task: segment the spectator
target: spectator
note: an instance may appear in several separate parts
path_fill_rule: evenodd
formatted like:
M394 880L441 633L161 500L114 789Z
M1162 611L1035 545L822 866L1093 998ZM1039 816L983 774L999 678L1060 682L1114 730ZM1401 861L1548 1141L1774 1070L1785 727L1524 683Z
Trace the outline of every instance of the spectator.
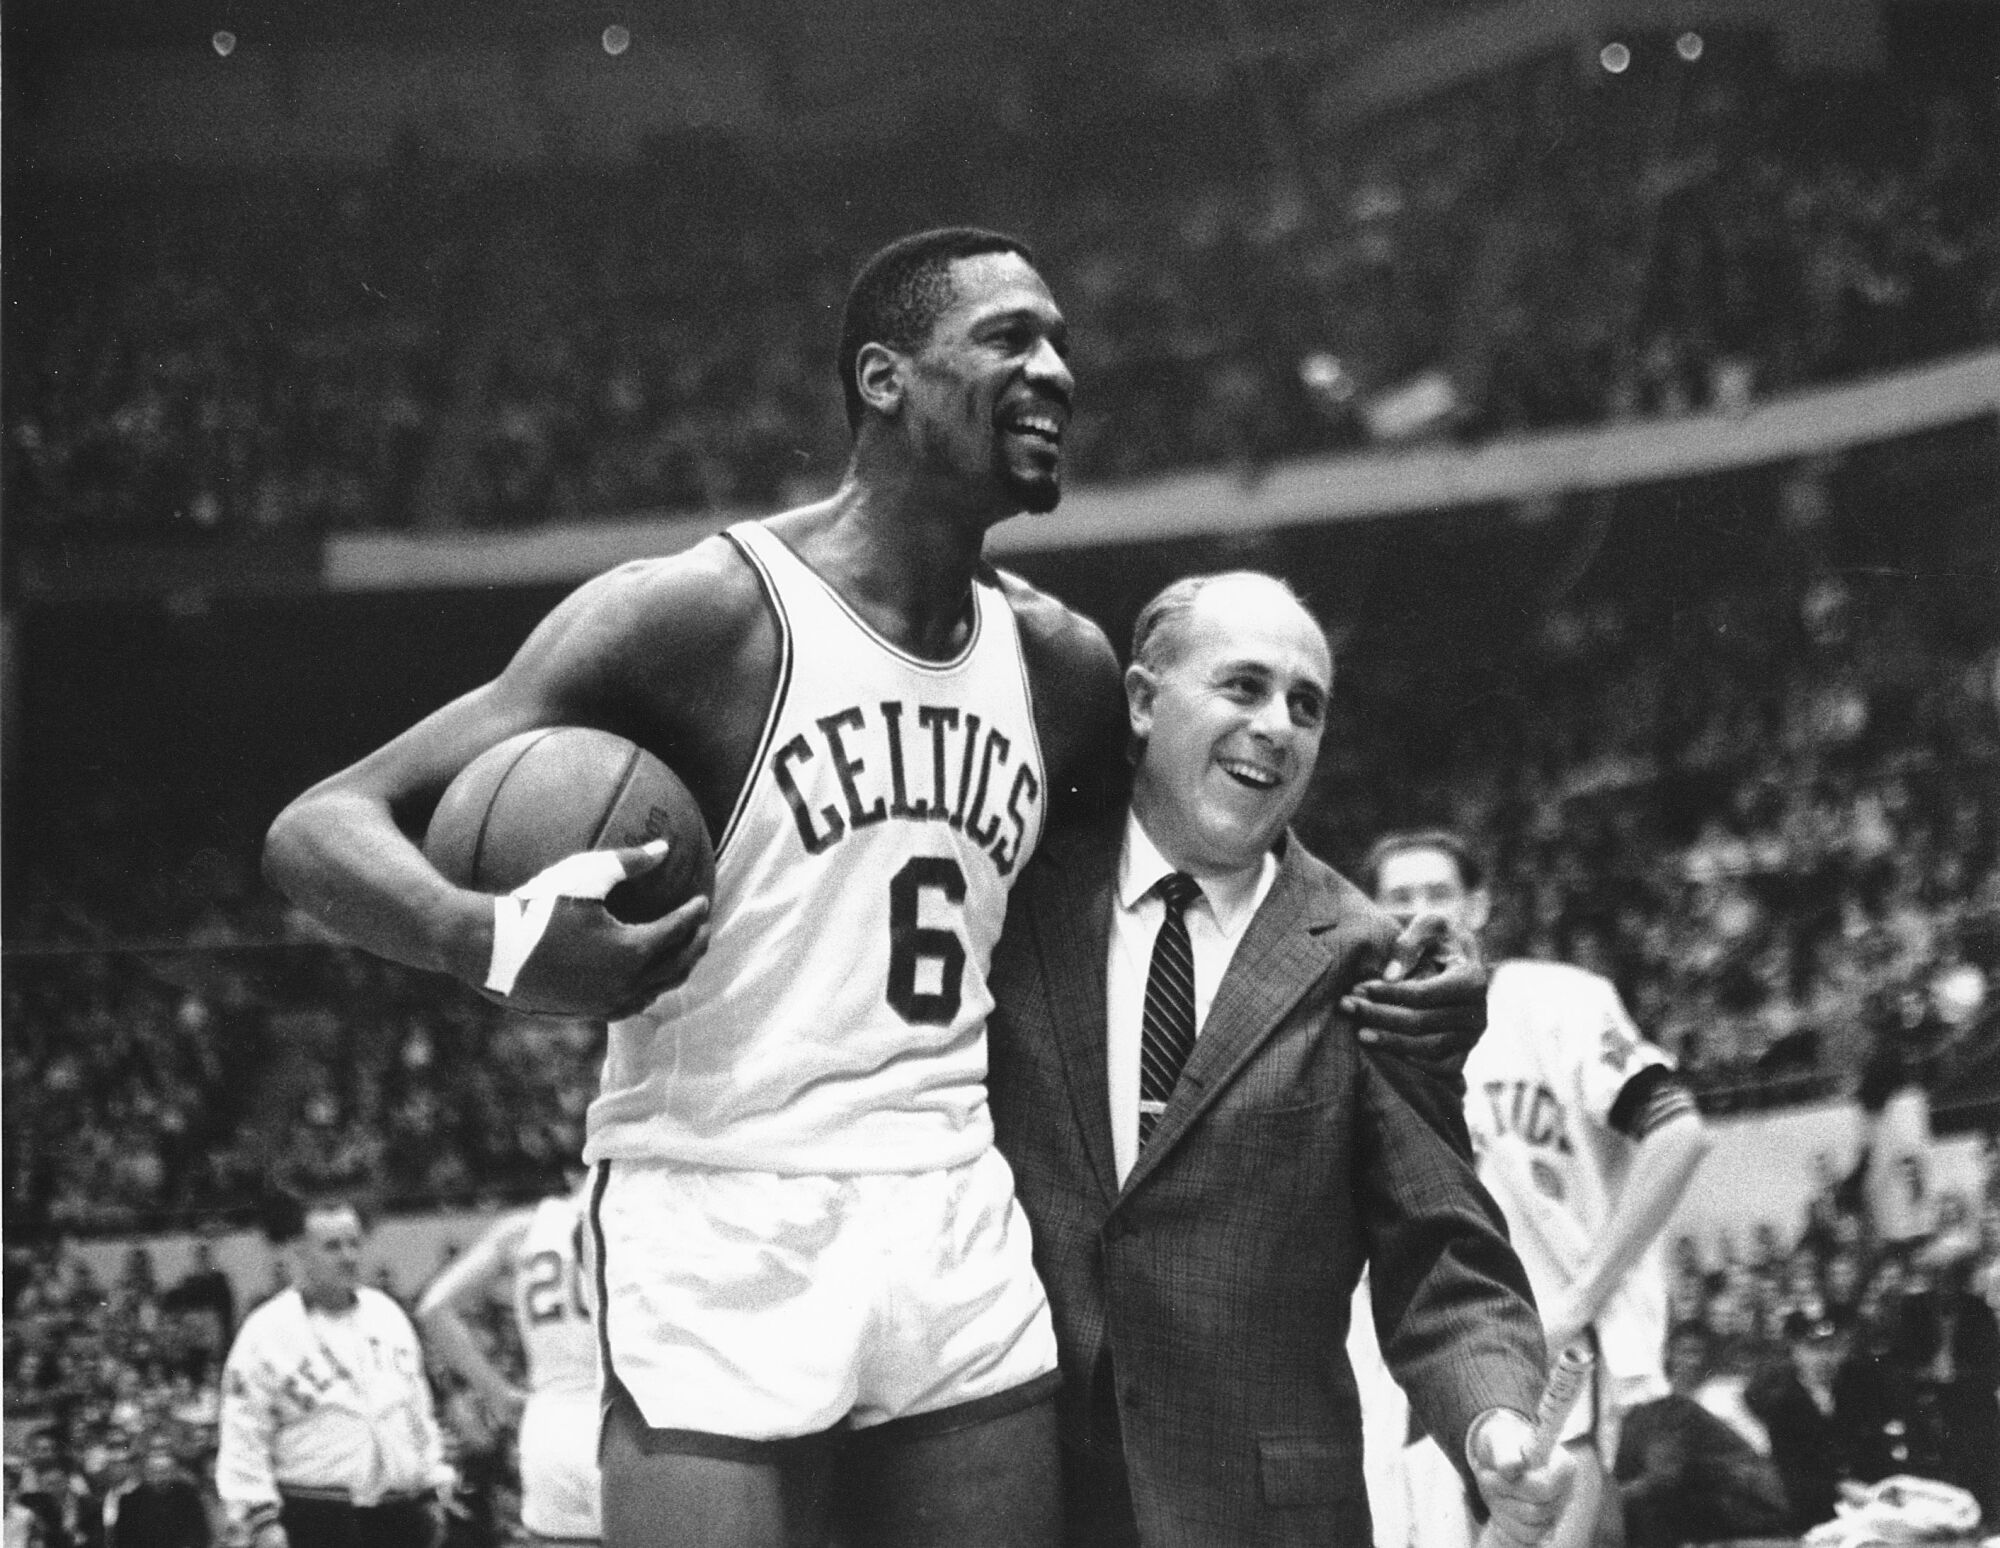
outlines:
M208 1548L212 1540L210 1519L199 1485L180 1465L170 1446L156 1436L145 1444L140 1472L116 1486L104 1502L104 1548Z
M49 1548L83 1548L89 1541L90 1490L88 1483L68 1457L58 1430L46 1424L30 1434L20 1483L15 1498L36 1517Z
M173 1305L190 1313L210 1319L207 1325L213 1336L207 1345L219 1353L226 1348L235 1326L235 1297L232 1283L216 1262L212 1243L204 1237L194 1242L191 1267L168 1294Z
M1707 1376L1709 1335L1700 1324L1682 1324L1669 1335L1666 1363L1670 1394L1634 1408L1624 1419L1615 1467L1627 1542L1633 1548L1673 1548L1679 1544L1786 1535L1793 1519L1784 1485L1773 1465L1729 1425L1709 1412L1694 1396Z
M1972 1493L1988 1523L2000 1522L2000 1378L2000 1328L1991 1309L1970 1289L1973 1264L1969 1241L1943 1236L1922 1257L1932 1283L1908 1297L1903 1306L1903 1359L1915 1375L1917 1400L1939 1442L1937 1476Z
M1788 1510L1788 1531L1799 1535L1834 1516L1838 1481L1848 1473L1847 1460L1856 1448L1851 1415L1841 1412L1836 1378L1846 1354L1847 1333L1834 1323L1793 1313L1784 1327L1788 1358L1759 1374L1746 1390L1745 1401L1770 1435L1772 1461L1780 1477Z

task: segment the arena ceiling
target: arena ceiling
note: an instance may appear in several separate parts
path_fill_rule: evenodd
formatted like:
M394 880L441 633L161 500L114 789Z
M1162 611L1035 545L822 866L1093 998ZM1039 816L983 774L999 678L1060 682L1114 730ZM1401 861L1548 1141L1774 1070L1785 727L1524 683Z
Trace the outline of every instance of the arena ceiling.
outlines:
M9 0L4 12L4 36L13 47L82 51L203 46L217 30L227 30L246 43L285 47L385 44L492 46L596 33L615 23L693 43L721 39L768 38L812 30L845 8L878 29L886 12L936 13L929 0L501 0L343 0L338 4L299 5L289 0ZM1397 4L1394 0L1049 0L1028 9L1002 0L961 0L955 9L968 32L987 35L997 28L1015 31L1025 51L1043 43L1073 46L1079 38L1104 37L1198 47L1234 42L1318 41L1357 25L1372 31L1390 17L1435 14L1435 5Z

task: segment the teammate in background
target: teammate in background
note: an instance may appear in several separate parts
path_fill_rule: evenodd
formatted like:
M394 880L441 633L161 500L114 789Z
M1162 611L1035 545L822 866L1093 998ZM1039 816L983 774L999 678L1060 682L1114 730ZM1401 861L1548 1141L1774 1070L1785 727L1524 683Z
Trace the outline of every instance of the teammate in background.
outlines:
M253 1548L432 1548L442 1541L447 1498L456 1478L446 1461L417 1333L403 1310L385 1294L358 1283L363 1227L357 1208L342 1198L305 1204L283 1200L269 1228L275 1242L292 1246L294 1285L251 1311L238 1332L225 1367L215 1482L235 1541Z
M613 1019L601 1090L588 1115L592 1246L605 1385L603 1526L608 1543L790 1544L820 1541L836 1498L852 1541L973 1547L1052 1541L1057 1513L1053 1334L1007 1165L994 1148L984 1086L987 971L1012 883L1052 819L1120 796L1125 720L1118 665L1101 629L983 559L985 532L1014 514L1057 506L1072 392L1065 321L1022 244L990 232L953 227L894 242L864 265L845 306L837 367L855 440L848 469L831 497L588 582L544 620L503 673L301 797L279 816L266 844L266 874L320 922L376 953L504 994L525 1009ZM700 804L718 852L711 947L706 899L648 925L622 926L583 888L534 925L515 906L447 884L410 840L453 775L484 750L521 731L570 723L627 735L674 767ZM1483 975L1478 967L1374 988L1359 1015L1387 1032L1475 1026Z
M594 1331L580 1250L587 1197L581 1188L502 1216L426 1289L415 1314L431 1350L470 1385L495 1427L517 1431L522 1527L539 1542L594 1543L600 1536L600 1480L596 1457L599 1385ZM489 1357L463 1315L503 1281L510 1282L513 1308L527 1364L527 1391L517 1388Z
M1669 1391L1663 1367L1667 1317L1665 1265L1657 1241L1711 1141L1670 1056L1638 1034L1610 982L1564 964L1518 960L1496 966L1488 995L1488 1029L1465 1062L1466 1114L1483 1181L1501 1206L1540 1307L1551 1354L1582 1340L1596 1356L1591 1390L1575 1406L1561 1438L1578 1458L1577 1487L1549 1542L1556 1548L1588 1544L1596 1529L1622 1413ZM1486 925L1491 908L1482 865L1470 846L1449 831L1423 831L1389 835L1373 846L1362 878L1379 904L1401 921L1434 909L1474 936ZM1412 1540L1424 1548L1466 1540L1470 1528L1458 1515L1420 1507L1408 1511ZM1426 1440L1403 1452L1411 1499L1435 1501L1429 1482L1448 1466Z

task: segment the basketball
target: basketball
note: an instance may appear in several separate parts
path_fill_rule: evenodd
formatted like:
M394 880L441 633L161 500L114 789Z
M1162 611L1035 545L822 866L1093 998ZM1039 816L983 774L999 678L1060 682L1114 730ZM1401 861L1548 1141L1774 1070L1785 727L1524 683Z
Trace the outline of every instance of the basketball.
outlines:
M509 892L555 862L580 851L630 847L662 837L670 842L670 852L656 868L614 887L604 901L613 916L627 923L651 921L714 887L714 854L703 816L689 790L664 763L634 743L613 733L582 726L532 730L499 743L468 764L450 784L429 821L423 847L428 860L448 879L460 886L493 893Z

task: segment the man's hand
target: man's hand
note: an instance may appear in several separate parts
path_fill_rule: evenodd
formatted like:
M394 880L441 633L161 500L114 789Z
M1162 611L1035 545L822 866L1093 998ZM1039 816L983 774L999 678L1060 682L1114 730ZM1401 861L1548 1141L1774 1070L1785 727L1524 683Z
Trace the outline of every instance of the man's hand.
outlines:
M1529 1418L1512 1410L1500 1409L1486 1416L1475 1428L1467 1446L1476 1486L1491 1514L1479 1537L1479 1548L1529 1548L1543 1541L1554 1527L1574 1486L1576 1463L1566 1448L1559 1446L1541 1463L1533 1464L1534 1428Z
M533 1013L610 1020L635 1014L686 979L709 945L709 898L696 897L654 922L626 925L611 916L601 899L620 881L646 872L665 861L666 848L658 842L608 853L569 857L530 881L502 906L528 910L538 901L552 906L503 1003ZM601 863L615 855L616 866Z
M1439 913L1419 914L1400 934L1380 977L1358 984L1341 1003L1341 1010L1357 1019L1360 1039L1452 1080L1461 1077L1466 1059L1486 1027L1486 994L1490 977L1475 939Z

